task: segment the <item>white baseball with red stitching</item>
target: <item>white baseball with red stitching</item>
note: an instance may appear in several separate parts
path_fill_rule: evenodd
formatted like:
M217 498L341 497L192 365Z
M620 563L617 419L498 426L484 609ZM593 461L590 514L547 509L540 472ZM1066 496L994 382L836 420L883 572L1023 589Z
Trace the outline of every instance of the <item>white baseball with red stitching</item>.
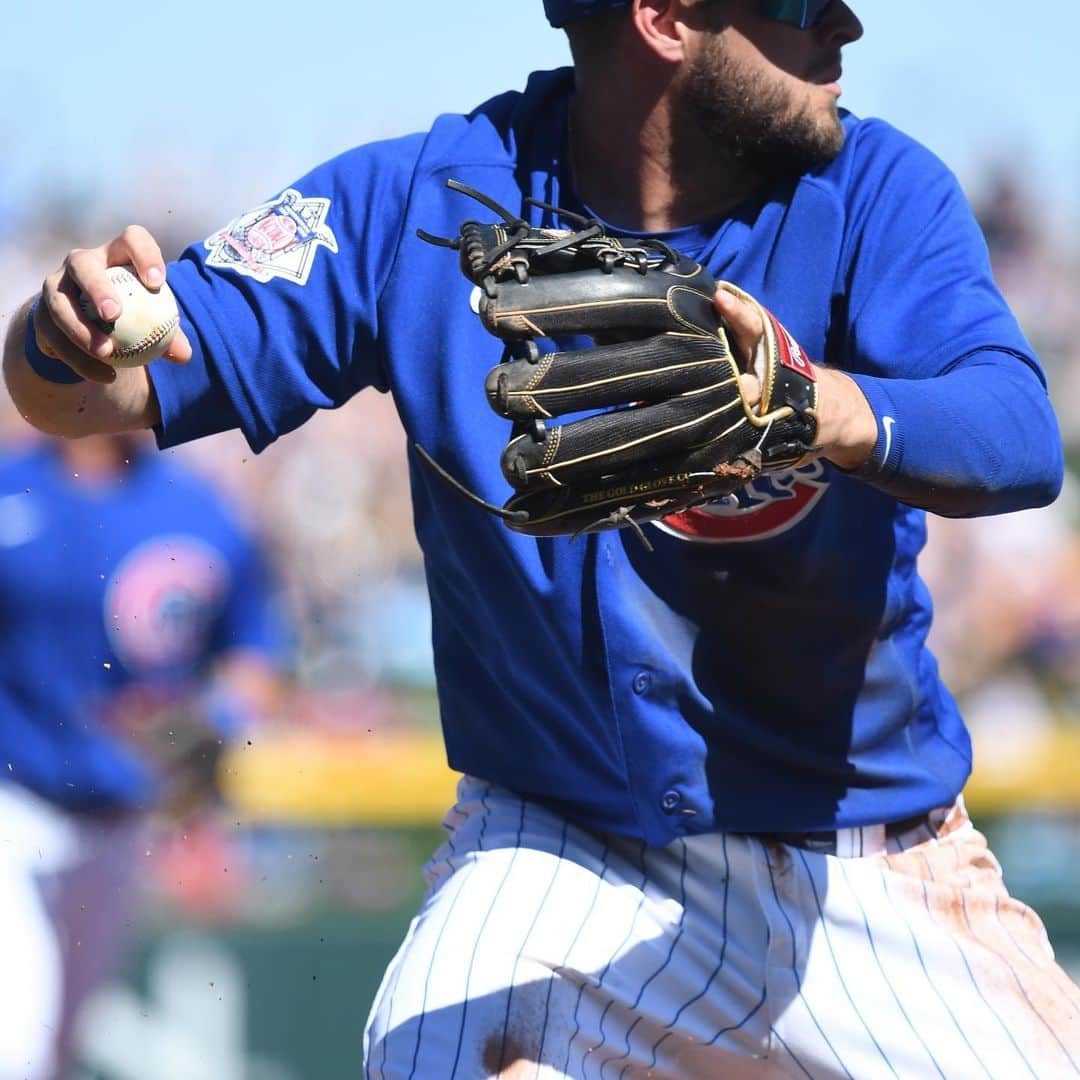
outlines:
M113 344L113 352L103 360L116 367L135 367L144 365L163 354L171 342L179 325L179 314L175 298L168 285L163 283L158 290L152 290L143 285L132 267L127 265L108 268L107 275L117 294L122 310L115 322L107 323L97 319L85 294L80 296L80 303L84 312L108 335Z

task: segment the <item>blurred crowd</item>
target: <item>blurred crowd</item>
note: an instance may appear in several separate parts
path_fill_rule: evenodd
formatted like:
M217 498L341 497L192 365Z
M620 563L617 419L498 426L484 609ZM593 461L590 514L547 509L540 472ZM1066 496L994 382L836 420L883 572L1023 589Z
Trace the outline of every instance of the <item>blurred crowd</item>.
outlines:
M935 597L936 609L931 641L949 684L960 700L983 755L1014 755L1019 745L1052 726L1080 721L1080 335L1080 313L1074 300L1080 285L1080 247L1072 230L1055 230L1055 216L1024 184L1022 172L1002 168L989 174L972 199L990 250L995 277L1044 365L1064 438L1068 470L1063 494L1052 507L991 518L961 521L930 517L930 538L921 568Z

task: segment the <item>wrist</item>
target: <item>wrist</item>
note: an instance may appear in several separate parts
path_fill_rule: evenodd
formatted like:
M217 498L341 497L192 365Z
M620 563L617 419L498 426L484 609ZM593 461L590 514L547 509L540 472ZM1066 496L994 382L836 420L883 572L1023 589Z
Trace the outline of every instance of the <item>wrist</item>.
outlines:
M61 385L83 382L83 378L67 364L44 353L38 344L35 327L35 317L41 301L39 296L27 311L24 352L27 363L36 375L48 382Z
M868 401L857 383L842 371L815 365L819 389L817 406L815 413L818 425L817 440L821 455L842 469L851 470L861 467L870 457L878 437L877 421Z

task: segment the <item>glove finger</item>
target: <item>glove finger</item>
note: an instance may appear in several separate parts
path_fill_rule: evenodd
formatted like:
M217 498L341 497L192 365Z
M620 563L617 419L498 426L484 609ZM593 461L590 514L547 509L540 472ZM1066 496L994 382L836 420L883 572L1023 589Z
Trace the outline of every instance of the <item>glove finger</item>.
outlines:
M519 420L553 416L635 402L657 402L688 391L703 389L731 377L733 360L724 338L666 334L639 340L562 353L552 353L529 360L518 360L498 365L487 375L486 390L491 408L504 417Z
M701 333L711 337L718 334L718 320L714 303L715 281L707 271L693 264L680 263L669 269L652 268L643 273L622 265L606 273L588 269L546 276L534 276L524 283L512 279L492 283L479 299L479 314L484 325L491 333L508 341L537 337L551 337L581 333L596 336L617 334L619 338L629 339L667 331Z
M671 468L627 482L616 481L585 488L549 487L516 494L504 504L506 510L529 515L526 520L506 521L512 531L534 536L554 536L596 532L654 521L709 500L732 494L753 479L759 471L751 461L739 459L715 472L687 474L681 461L671 462Z
M758 437L739 393L737 374L729 369L730 377L707 391L701 391L658 404L625 409L546 428L540 424L510 440L500 460L504 476L518 491L563 484L577 486L595 484L613 476L623 480L641 473L642 469L654 470L656 461L695 454L696 467L709 471L713 463L727 460L753 446Z

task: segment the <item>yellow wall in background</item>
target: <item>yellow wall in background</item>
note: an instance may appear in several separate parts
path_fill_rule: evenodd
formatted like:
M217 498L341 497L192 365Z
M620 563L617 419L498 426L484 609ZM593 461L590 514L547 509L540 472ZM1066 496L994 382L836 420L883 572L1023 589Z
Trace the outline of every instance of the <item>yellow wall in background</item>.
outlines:
M438 732L357 735L317 733L262 734L253 744L234 747L223 758L221 780L224 794L242 815L257 820L299 824L400 826L437 823L453 801L457 775L447 767L442 739ZM1080 809L1080 729L1058 728L1007 747L976 744L976 770L965 792L972 814L1012 812L1028 809Z

